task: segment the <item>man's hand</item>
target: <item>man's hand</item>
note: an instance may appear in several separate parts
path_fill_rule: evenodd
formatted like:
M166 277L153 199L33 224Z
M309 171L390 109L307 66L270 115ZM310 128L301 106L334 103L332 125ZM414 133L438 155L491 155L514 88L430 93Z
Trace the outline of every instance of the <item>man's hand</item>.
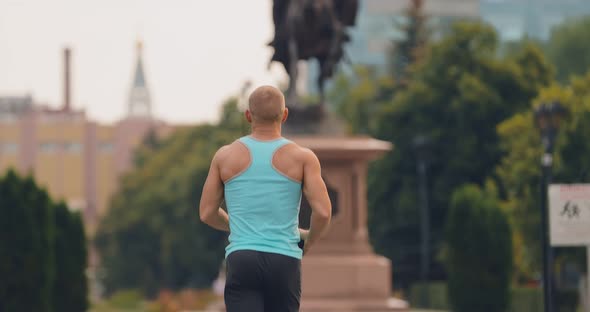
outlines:
M308 240L309 234L309 230L301 229L300 227L299 232L300 236L300 240L303 241L303 246L300 245L300 249L301 247L303 251L303 255L307 254L307 252L309 249L311 245L309 241Z
M300 227L299 231L300 235L300 239L304 241L306 241L308 237L309 233L309 230L301 229Z

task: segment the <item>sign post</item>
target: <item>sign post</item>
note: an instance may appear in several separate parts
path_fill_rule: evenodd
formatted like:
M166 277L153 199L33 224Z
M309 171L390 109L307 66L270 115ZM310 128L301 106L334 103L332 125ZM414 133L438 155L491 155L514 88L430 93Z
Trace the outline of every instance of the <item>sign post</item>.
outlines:
M552 246L586 246L587 250L587 264L588 262L586 288L587 292L586 299L586 311L590 312L590 184L554 184L549 186L549 211L550 233L550 241Z

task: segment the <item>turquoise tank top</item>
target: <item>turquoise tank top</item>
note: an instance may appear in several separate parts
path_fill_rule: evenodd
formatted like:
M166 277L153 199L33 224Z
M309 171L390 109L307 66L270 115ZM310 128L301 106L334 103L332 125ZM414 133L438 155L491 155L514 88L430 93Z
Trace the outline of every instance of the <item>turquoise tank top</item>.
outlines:
M226 257L231 253L238 250L250 250L280 254L300 259L302 258L302 250L297 246L300 239L298 227L298 217L301 198L301 183L290 178L276 170L272 163L273 154L281 147L291 142L284 138L268 141L260 141L248 136L238 139L249 149L251 162L248 168L243 172L225 182L225 199L228 212L230 229L229 244L226 248Z

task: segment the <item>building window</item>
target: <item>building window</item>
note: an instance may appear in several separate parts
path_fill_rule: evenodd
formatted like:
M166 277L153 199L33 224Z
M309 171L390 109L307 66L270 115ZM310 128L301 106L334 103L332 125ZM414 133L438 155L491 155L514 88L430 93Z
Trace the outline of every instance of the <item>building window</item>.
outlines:
M6 113L1 113L0 111L0 123L8 124L12 124L16 123L17 119L17 118L14 114Z
M53 153L57 152L58 148L58 144L51 142L43 142L45 143L41 143L39 147L41 152L44 153Z
M110 153L114 150L114 146L112 143L108 142L101 142L100 144L99 142L98 148L99 152L104 153Z
M5 142L7 143L0 143L0 153L5 154L15 154L17 153L19 148L18 144L10 142Z
M69 153L80 153L80 152L82 149L82 144L81 144L77 142L70 142L64 144L64 150Z

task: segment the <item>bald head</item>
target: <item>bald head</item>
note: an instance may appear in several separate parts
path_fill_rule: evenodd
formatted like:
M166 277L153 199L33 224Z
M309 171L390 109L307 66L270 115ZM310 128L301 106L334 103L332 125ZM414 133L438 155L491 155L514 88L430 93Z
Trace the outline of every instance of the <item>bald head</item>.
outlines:
M285 109L285 100L281 91L274 87L270 86L261 86L253 91L249 98L249 108L253 121L261 123L268 123L281 122Z

